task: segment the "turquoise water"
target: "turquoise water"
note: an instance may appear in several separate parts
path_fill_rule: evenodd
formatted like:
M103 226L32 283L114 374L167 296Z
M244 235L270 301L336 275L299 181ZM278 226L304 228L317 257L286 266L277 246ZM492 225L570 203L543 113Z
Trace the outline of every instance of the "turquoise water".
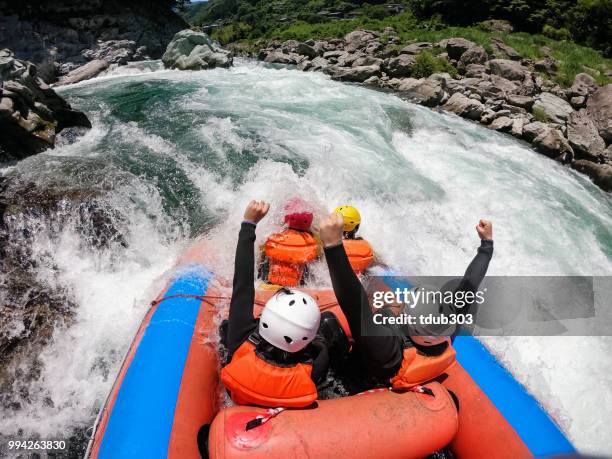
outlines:
M77 142L22 161L10 173L63 189L96 190L101 203L112 211L124 242L101 249L89 246L75 221L41 231L32 248L41 261L40 278L67 288L78 307L74 325L56 330L55 340L41 355L44 367L39 381L32 383L31 396L20 411L0 416L0 432L20 427L47 437L92 423L148 302L159 291L160 279L188 242L203 232L218 245L224 263L220 274L230 278L236 233L245 204L253 197L272 201L271 215L257 228L260 239L280 225L282 202L296 194L309 200L321 215L344 202L358 206L363 216L362 235L371 241L378 255L397 270L408 274L461 275L479 243L473 227L481 216L494 221L496 252L489 273L499 275L612 274L612 199L584 177L532 151L527 145L463 120L406 103L391 95L330 81L327 76L239 61L234 69L199 72L160 71L103 77L62 89L61 93L91 117L94 128ZM546 406L578 445L596 452L611 452L596 431L612 420L612 365L606 353L612 341L606 338L488 339L487 343ZM574 387L584 385L594 376L604 383L577 400ZM596 409L602 414L594 420L590 413ZM325 268L319 265L320 278L325 278ZM576 373L566 372L570 360ZM53 273L41 266L54 265Z

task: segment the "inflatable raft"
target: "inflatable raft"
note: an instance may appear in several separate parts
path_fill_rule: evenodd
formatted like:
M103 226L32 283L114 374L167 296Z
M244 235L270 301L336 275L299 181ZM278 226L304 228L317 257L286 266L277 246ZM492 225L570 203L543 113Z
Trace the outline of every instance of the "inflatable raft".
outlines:
M146 314L131 345L108 397L98 417L85 457L94 459L143 458L195 459L201 457L198 447L198 433L208 437L207 453L210 458L374 458L422 458L447 446L457 458L529 458L574 453L574 448L538 402L506 371L480 342L472 337L457 337L454 343L458 360L437 380L426 385L436 396L412 392L398 393L387 390L375 390L352 396L319 401L314 408L284 411L258 427L247 431L246 424L259 416L266 416L269 410L247 406L224 406L223 390L219 381L218 328L228 306L230 290L215 279L213 258L206 258L206 247L201 244L189 249L174 271L168 284ZM323 311L333 311L343 327L350 331L331 291L309 291ZM255 313L259 313L271 291L257 290Z

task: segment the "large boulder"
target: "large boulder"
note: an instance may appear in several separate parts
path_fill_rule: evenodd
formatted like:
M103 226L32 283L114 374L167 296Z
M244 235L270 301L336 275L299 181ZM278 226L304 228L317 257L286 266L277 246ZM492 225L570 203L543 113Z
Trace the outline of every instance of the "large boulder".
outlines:
M463 38L451 38L449 39L442 40L439 44L441 48L445 49L450 59L459 60L464 52L473 47L477 45L473 42Z
M308 44L304 43L299 43L295 50L297 54L306 56L312 59L316 57L318 54L317 50L312 46Z
M186 29L177 33L167 47L166 51L162 57L162 62L166 68L175 68L181 70L196 70L209 69L219 67L229 68L233 62L233 56L231 52L222 48L210 38L207 34Z
M431 107L438 105L442 100L444 96L445 80L434 75L433 75L423 79L417 79L409 78L403 79L396 89L401 94L411 101L423 105Z
M491 47L495 56L498 58L516 60L520 60L520 55L515 49L511 47L506 44L500 39L494 37L490 39Z
M103 59L95 59L80 67L73 70L66 75L60 78L60 79L56 86L71 84L93 78L101 73L109 67L109 62Z
M415 62L415 58L413 55L405 54L400 54L398 57L390 58L384 61L384 70L389 76L398 78L410 76L412 71L412 67Z
M418 54L422 51L425 50L432 49L433 47L432 43L428 42L415 42L417 43L412 43L403 48L400 52L402 54L409 54L414 55Z
M464 52L461 56L459 60L459 68L465 68L471 64L483 64L488 60L488 55L484 47L478 45L470 48Z
M65 128L76 127L90 128L91 124L84 113L74 109L37 75L37 67L32 63L16 59L10 50L0 50L0 162L27 157L54 146L56 135Z
M365 47L367 43L379 37L381 35L376 32L364 30L356 30L347 34L344 38L347 44L346 49L347 51L352 52L358 49Z
M134 40L110 40L108 41L102 41L96 44L94 48L85 50L81 54L88 60L104 60L111 64L124 65L131 61L138 61L148 58L147 51L145 46L139 46Z
M587 111L597 127L600 135L604 140L608 144L612 143L612 84L608 84L600 88L589 97L587 104Z
M563 162L567 162L573 159L573 151L567 140L558 129L550 128L545 130L533 140L533 145L542 153L549 157Z
M512 60L504 59L494 59L488 62L489 67L492 74L497 75L509 80L524 80L526 73L527 69L518 62Z
M522 134L524 139L530 142L532 141L543 133L551 129L549 125L545 123L538 121L533 121L535 122L528 123L523 126L523 130Z
M605 151L605 142L600 136L597 128L585 109L582 109L576 112L572 112L569 117L567 127L567 136L570 144L576 152L589 159L596 159Z
M590 75L586 73L580 73L576 75L576 76L571 87L567 92L570 97L578 96L582 96L584 97L588 96L594 92L597 91L598 87L596 80Z
M380 76L380 66L376 65L367 65L369 66L345 67L328 67L327 70L331 75L332 79L353 82L363 82L374 76Z
M612 166L608 164L597 164L587 160L577 160L572 163L573 168L589 176L593 182L605 191L612 191Z
M443 106L444 109L466 118L474 120L479 120L485 109L484 105L480 102L474 99L467 97L459 92L455 92Z
M300 63L307 58L304 56L299 55L295 53L286 53L281 50L275 50L270 52L265 56L264 61L267 63L274 63L283 64L296 65Z
M540 110L547 116L549 120L555 123L564 124L568 117L573 111L572 106L565 100L549 92L543 92L536 97L533 106L533 110Z

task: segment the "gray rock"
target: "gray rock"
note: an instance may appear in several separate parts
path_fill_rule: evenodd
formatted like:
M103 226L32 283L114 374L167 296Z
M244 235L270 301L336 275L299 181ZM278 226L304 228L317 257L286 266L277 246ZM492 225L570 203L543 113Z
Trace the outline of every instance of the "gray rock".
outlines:
M612 84L607 84L599 89L590 96L587 102L587 110L589 115L592 119L597 127L600 135L604 140L608 144L612 143Z
M471 64L483 64L487 61L488 57L486 50L482 46L478 45L470 48L464 52L461 56L459 60L459 68L465 68Z
M383 68L388 75L392 77L398 77L398 78L410 76L411 72L411 69L415 62L415 56L406 54L401 54L397 57L391 58L385 60Z
M530 142L543 133L551 129L551 127L545 123L537 121L525 124L523 128L523 138Z
M587 98L584 96L574 96L570 98L570 103L574 109L577 109L584 108L586 105Z
M496 57L506 59L516 60L520 60L520 56L518 52L513 48L507 45L501 40L493 37L490 41L491 41L491 47Z
M469 78L481 78L486 74L487 70L485 66L480 64L470 64L465 67L465 76Z
M364 85L371 86L380 86L381 84L381 79L377 76L372 76L363 82Z
M304 56L301 56L295 53L286 53L282 51L276 50L267 54L263 62L274 63L292 65L296 65L303 61L303 60L308 59Z
M311 71L322 71L326 69L330 64L327 60L322 57L318 56L313 59L310 63L311 65L309 69Z
M207 34L186 29L177 33L167 47L166 51L162 57L162 62L166 68L175 68L181 70L199 70L220 67L226 68L231 66L233 62L233 56L231 52L221 48L218 44L211 40Z
M329 67L328 69L333 79L337 80L353 82L363 82L373 76L379 76L381 70L379 65L371 65L369 66L347 67Z
M539 151L547 156L562 162L566 162L569 160L573 159L573 151L568 141L558 129L547 129L539 135L533 140L533 144Z
M136 61L148 58L146 54L146 47L139 47L135 41L131 40L111 40L99 42L94 48L85 50L81 54L88 60L105 60L110 64L124 65L130 61Z
M345 52L338 57L337 60L338 66L345 67L351 66L355 60L367 56L363 53L359 51L355 52Z
M519 138L523 137L523 133L525 125L529 124L529 120L525 117L520 116L516 118L513 121L512 127L510 131L511 135L512 135Z
M573 109L569 103L563 99L548 92L543 92L535 98L535 101L533 106L533 110L540 110L544 112L550 121L561 124L564 124L568 117L573 111Z
M403 79L397 88L398 91L407 98L412 101L419 104L431 107L438 105L442 100L444 96L445 83L443 79L435 77L431 77L423 79L418 79L409 78Z
M507 116L501 116L492 121L489 127L494 130L502 132L506 132L510 131L513 126L514 120Z
M467 97L461 93L457 92L450 97L448 101L444 104L443 108L458 115L470 119L475 120L479 120L484 110L484 105L476 100Z
M383 45L379 42L375 40L367 43L367 44L364 48L364 52L369 55L376 54L378 53L384 49L384 45Z
M358 58L352 62L351 66L354 67L361 66L376 65L381 66L383 62L383 60L372 56L370 55L366 55Z
M347 44L346 49L347 51L352 52L358 49L365 47L368 42L376 39L380 35L377 33L372 31L360 30L355 30L355 31L348 33L344 38Z
M596 80L590 75L586 73L577 74L571 87L568 91L568 96L572 97L579 96L588 96L594 92L597 91L598 87Z
M444 49L445 49L451 59L458 60L460 59L462 54L472 47L477 45L473 42L463 38L449 38L441 41L439 45Z
M488 62L489 67L492 74L497 75L509 80L524 80L526 73L526 69L518 62L506 59L493 59Z
M612 165L606 164L599 164L586 160L577 160L572 163L572 167L578 171L588 175L594 183L605 191L612 191Z
M426 42L415 42L417 43L412 43L403 48L400 52L402 54L407 54L414 55L418 54L422 51L425 50L432 49L433 47L432 43Z
M323 58L327 59L328 60L336 59L340 56L344 54L345 54L345 52L341 50L331 50L323 53Z
M546 57L536 62L535 62L534 66L536 70L547 74L552 76L556 72L558 68L558 64L556 60L551 57Z
M511 105L529 110L530 110L534 103L533 97L514 94L509 94L507 97L507 102Z
M72 71L63 77L62 76L56 86L60 86L80 82L94 77L101 73L109 67L109 63L103 59L97 59L91 61L84 65Z
M314 47L309 45L305 43L299 43L295 50L297 54L306 56L312 59L316 57L318 54Z
M284 42L283 42L280 47L283 52L288 54L291 53L297 53L297 49L300 44L301 43L296 40L288 40Z
M570 144L576 153L589 159L595 160L605 151L605 142L599 135L598 130L593 121L588 115L586 109L575 112L572 112L569 117L567 127L567 136Z

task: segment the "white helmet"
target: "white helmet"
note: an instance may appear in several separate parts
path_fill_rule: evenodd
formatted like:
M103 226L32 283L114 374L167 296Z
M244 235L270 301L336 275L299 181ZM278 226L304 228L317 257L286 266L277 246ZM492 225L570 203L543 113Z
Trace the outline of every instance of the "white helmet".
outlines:
M315 300L310 296L299 291L287 289L281 289L268 300L261 314L259 324L259 335L269 343L285 351L293 353L302 350L314 339L318 330L320 321L320 310Z

